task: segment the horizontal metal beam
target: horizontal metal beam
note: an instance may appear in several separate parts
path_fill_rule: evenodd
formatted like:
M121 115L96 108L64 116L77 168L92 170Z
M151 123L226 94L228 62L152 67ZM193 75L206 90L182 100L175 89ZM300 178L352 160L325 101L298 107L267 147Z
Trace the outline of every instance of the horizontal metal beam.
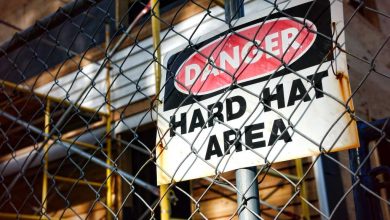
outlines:
M266 170L262 169L262 173L265 173L266 171L267 175L268 175L281 178L284 179L286 178L295 183L299 182L300 180L300 178L294 175L280 172L277 172L272 169Z
M89 185L99 187L105 187L107 186L103 183L96 182L92 181L87 181L79 179L72 178L60 176L54 176L50 177L56 180L65 182L69 183L73 183L85 185Z
M95 150L101 150L105 151L106 149L102 147L99 147L95 145L80 141L76 141L71 139L61 138L54 135L53 134L52 139L56 139L61 141L64 142L71 144L72 144L82 147Z
M153 185L150 184L140 179L135 177L120 169L116 167L109 165L102 160L82 150L75 145L70 144L63 142L59 140L53 140L54 142L59 144L59 145L73 153L75 153L84 158L104 168L108 169L113 172L121 176L131 182L149 191L155 195L159 197L159 189ZM45 133L40 129L6 112L0 110L0 116L3 116L23 126L27 129L37 134L45 137L49 137L49 135Z
M149 151L144 148L128 142L121 139L115 138L113 138L114 140L119 141L119 142L127 147L129 147L145 155L151 156L150 155L153 153Z

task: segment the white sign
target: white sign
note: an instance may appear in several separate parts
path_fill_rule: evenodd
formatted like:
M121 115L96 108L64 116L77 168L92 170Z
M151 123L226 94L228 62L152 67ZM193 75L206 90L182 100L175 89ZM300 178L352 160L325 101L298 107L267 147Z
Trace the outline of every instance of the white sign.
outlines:
M278 12L272 8L239 19L232 29L224 28L212 31L215 35L202 37L198 44L179 48L165 58L165 68L163 73L160 97L162 103L158 109L157 183L161 184L203 177L240 168L316 155L323 151L337 151L359 146L356 125L347 112L347 108L353 109L350 92L345 54L334 48L336 37L339 45L344 45L344 36L340 31L344 25L341 2L315 1L302 0L283 3L277 6L284 11Z

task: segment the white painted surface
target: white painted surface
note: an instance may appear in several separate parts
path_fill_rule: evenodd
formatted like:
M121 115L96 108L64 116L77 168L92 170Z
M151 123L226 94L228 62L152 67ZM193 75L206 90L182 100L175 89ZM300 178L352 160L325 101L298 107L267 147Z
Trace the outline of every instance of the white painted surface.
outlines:
M155 94L155 83L152 59L153 46L152 37L145 39L118 52L112 58L113 63L111 73L111 98L113 108L120 108L134 102L138 101ZM169 52L182 45L187 45L190 38L195 45L195 40L204 35L213 29L226 25L224 22L224 10L219 7L214 7L210 9L210 16L205 12L200 13L175 25L173 31L161 31L161 37L162 41L161 48L161 52L163 57ZM43 86L36 89L37 92L43 93L47 93L51 96L57 97L65 99L67 94L70 101L75 101L85 86L90 83L91 79L95 74L100 65L92 63L83 67L82 69L71 73ZM103 112L106 111L104 99L107 90L105 80L106 73L103 71L98 77L93 88L89 92L86 99L83 101L82 106L98 109ZM271 5L262 0L250 1L246 2L245 10L247 15L256 11L271 7ZM217 16L220 20L213 18ZM279 2L284 2L287 0L283 0ZM102 63L101 59L98 63Z
M162 168L157 170L157 184L164 184L209 176L241 168L317 155L323 150L332 152L351 148L358 147L358 141L356 124L346 112L345 106L350 95L346 58L345 54L336 49L334 53L335 61L320 63L301 70L265 81L255 83L231 90L226 93L218 94L212 97L177 108L166 110L160 104L158 123L159 134L163 137L161 141L164 148L158 148L157 164ZM271 91L275 91L276 86L283 85L283 98L287 101L293 86L296 81L301 81L312 101L295 102L291 105L280 107L274 103L270 105L275 111L263 111L264 107L259 101L260 92L267 88ZM240 97L245 100L246 106L245 112L238 118L227 120L227 99L232 97ZM321 71L328 74L322 80L323 90L326 95L317 99L313 89L309 90L312 86L310 82L301 80ZM223 104L223 123L217 123L212 126L207 125L208 115L207 107L219 101ZM233 145L228 153L224 153L225 133L235 129L240 130L242 149L236 150ZM344 26L341 2L333 2L331 6L332 22L336 24L336 31L340 31ZM246 16L238 21L240 25L276 12L269 10L264 10L250 16ZM170 119L175 115L175 122L182 121L181 115L186 122L184 130L180 125L172 136L171 125L175 123ZM286 127L290 127L286 131L291 138L291 142L281 138L274 142L270 141L273 134L279 138ZM256 126L256 138L244 131L252 126ZM283 121L284 125L282 129L274 131L276 120ZM295 0L289 7L309 2L311 0ZM201 120L206 122L205 127L195 126L195 130L190 131L193 124L202 124ZM338 43L344 46L344 33L338 36ZM222 28L209 33L220 33L225 30ZM341 74L341 80L336 77L333 71ZM164 90L160 95L160 100L164 100ZM195 112L200 112L202 116L194 117ZM163 70L162 84L166 78ZM258 144L255 149L254 142L265 144ZM234 47L234 41L228 45Z

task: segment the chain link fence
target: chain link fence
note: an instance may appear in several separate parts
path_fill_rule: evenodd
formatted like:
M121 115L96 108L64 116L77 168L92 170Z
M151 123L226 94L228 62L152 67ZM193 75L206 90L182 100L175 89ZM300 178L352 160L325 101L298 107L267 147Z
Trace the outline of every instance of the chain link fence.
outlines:
M55 13L36 22L34 26L18 33L0 47L0 219L389 219L389 120L389 73L390 3L381 1L298 0L198 1L181 0L173 1L75 0L58 9Z

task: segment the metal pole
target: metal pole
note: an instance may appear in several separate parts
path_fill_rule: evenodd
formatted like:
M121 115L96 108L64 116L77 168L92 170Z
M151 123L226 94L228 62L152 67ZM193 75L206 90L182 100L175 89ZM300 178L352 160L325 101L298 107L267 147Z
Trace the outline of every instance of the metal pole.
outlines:
M307 185L305 181L306 180L302 180L300 192L301 197L305 199L301 199L301 215L302 219L309 220L310 220L310 210L308 204L303 200L306 199L308 200L307 189ZM304 174L303 167L302 159L296 159L295 162L297 175L299 179L303 178Z
M41 208L42 215L46 215L47 211L47 204L46 197L47 199L48 179L48 169L49 157L48 159L49 154L48 151L49 147L49 143L46 143L44 147L44 155L45 153L44 160L43 174L42 185L42 199L41 197L42 205L42 210ZM47 100L44 113L44 127L45 134L49 135L50 129L50 104L51 104L50 100Z
M372 176L370 176L370 171L372 170L370 160L365 160L369 155L369 150L368 146L370 141L374 141L380 138L379 132L371 127L383 128L384 124L387 120L379 120L370 122L371 126L364 123L358 123L359 139L360 147L356 149L349 149L349 163L350 169L355 175L351 175L352 179L352 185L356 185L353 189L353 193L355 206L356 218L358 220L364 220L368 219L373 220L379 220L383 219L381 210L379 200L372 195L367 190L360 186L360 184L365 186L374 192L375 183Z
M238 214L240 220L246 220L259 219L258 217L260 214L259 194L257 180L257 171L256 167L250 167L246 168L243 168L236 170L236 184L238 192L237 195L237 201L239 209Z
M127 199L123 200L123 195L128 195L127 191L126 191L122 188L127 187L127 185L123 185L121 176L116 175L116 179L115 182L117 187L116 198L116 207L118 207L118 213L117 218L121 220L124 219L124 208L128 206L126 205L131 202L133 198L131 197L124 197ZM118 163L119 161L118 167L121 169L125 170L129 166L124 166L124 164L130 164L128 162L132 155L131 151L127 151L129 152L129 157L125 157L128 155L124 155L119 159ZM116 145L118 152L124 152L126 148L125 149L121 143L120 144L121 136L122 135L115 135L115 137L113 137L113 140L116 140ZM128 172L132 171L129 169L127 169Z
M110 102L111 98L110 93L111 80L110 79L110 62L107 62L106 67L106 105L107 109L106 124L106 142L107 156L106 161L107 165L111 166L112 150L111 128L112 118ZM106 169L106 188L107 186L106 195L106 200L107 206L109 209L113 209L112 192L113 192L112 185L111 170L110 169ZM105 44L108 51L108 48L110 40L110 24L106 22L105 27ZM107 211L107 220L111 220L112 218L111 212Z
M260 214L259 193L257 181L257 167L250 167L236 170L236 183L238 192L237 193L237 201L239 209L238 214L240 220L248 220L257 219ZM225 0L225 18L226 22L230 25L231 21L239 18L244 16L244 0Z
M156 90L156 94L159 93L160 88L161 72L161 65L160 67L161 61L160 38L160 23L159 19L160 15L159 6L160 8L159 1L160 0L151 0L151 4L152 10L151 9L152 17L151 21L152 23L153 47L154 45L156 59L154 63Z
M86 181L78 179L71 178L67 177L59 176L52 176L53 179L64 182L70 183L74 183L82 185L88 185L98 187L107 187L102 183L91 181Z
M156 59L154 63L155 77L155 90L156 88L155 94L157 95L160 91L161 69L161 61L160 38L160 23L159 19L160 15L159 6L160 8L159 0L151 0L151 4L152 10L151 9L152 18L151 20L152 24L153 46L154 46ZM161 198L160 207L161 208L160 215L160 220L170 220L171 210L169 198L169 184L165 184L160 186L160 200Z
M328 198L326 185L325 180L325 173L324 173L322 157L318 156L317 162L316 160L315 162L316 157L313 157L313 160L315 163L313 167L316 184L317 190L317 196L319 200L319 205L322 213L329 217L330 213L330 208L328 202ZM321 215L321 219L325 220L327 218Z

